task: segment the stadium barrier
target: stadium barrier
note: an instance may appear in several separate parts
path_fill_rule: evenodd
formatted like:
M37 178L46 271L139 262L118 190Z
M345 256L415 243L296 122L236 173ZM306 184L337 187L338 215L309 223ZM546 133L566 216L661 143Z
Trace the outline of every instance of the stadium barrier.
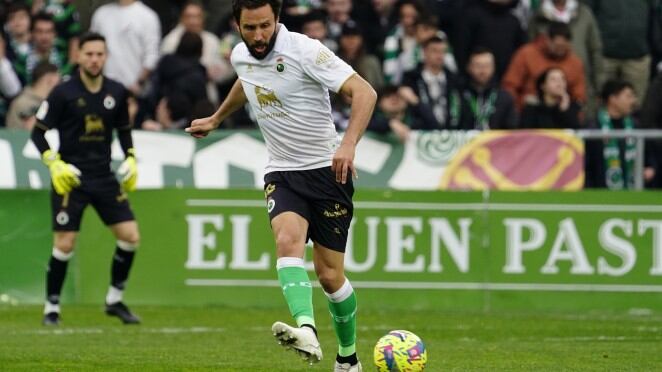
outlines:
M581 190L584 182L584 147L582 139L634 137L637 146L636 173L641 176L643 169L644 140L662 138L662 130L613 131L607 134L600 130L584 130L575 132L562 130L521 130L517 131L413 131L407 143L401 144L394 137L367 134L358 146L355 164L361 177L356 181L357 188L412 190L478 190L489 189L519 191L534 190ZM167 188L261 188L263 171L267 157L265 145L258 131L218 131L204 139L196 140L181 132L160 133L137 131L133 134L137 152L139 174L138 187L142 189ZM0 130L0 189L46 189L49 183L47 169L41 164L39 155L26 132ZM112 147L112 157L117 165L123 156L116 141ZM57 132L49 131L46 136L53 147L57 147ZM635 175L637 189L643 188L642 178Z
M560 310L658 308L662 301L662 203L658 193L589 191L575 192L446 192L380 191L361 189L356 193L356 207L346 260L348 275L361 295L362 306L443 309L556 309ZM141 190L130 196L141 228L142 241L127 292L127 301L136 304L198 304L264 306L282 306L282 299L275 274L274 246L268 224L263 192L256 190L202 190L187 189ZM45 266L51 250L49 199L46 190L3 190L0 197L0 301L8 303L39 303L43 300ZM102 303L108 283L114 240L90 208L86 213L63 298L64 303Z

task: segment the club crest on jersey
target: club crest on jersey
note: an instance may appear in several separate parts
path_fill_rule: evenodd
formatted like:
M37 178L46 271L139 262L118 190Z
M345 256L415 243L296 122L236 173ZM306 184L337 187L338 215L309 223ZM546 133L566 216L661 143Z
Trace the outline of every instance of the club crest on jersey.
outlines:
M278 57L276 60L277 63L276 68L277 71L282 73L285 69L284 58L282 57Z
M256 97L261 109L262 109L268 106L278 107L282 108L283 106L280 100L276 96L274 91L267 91L257 85L255 88L255 93Z
M116 103L115 99L111 96L110 95L106 96L103 102L105 108L109 110L113 109L115 107Z
M269 200L268 198L267 207L268 213L270 213L272 212L274 208L276 203L275 200L270 198Z

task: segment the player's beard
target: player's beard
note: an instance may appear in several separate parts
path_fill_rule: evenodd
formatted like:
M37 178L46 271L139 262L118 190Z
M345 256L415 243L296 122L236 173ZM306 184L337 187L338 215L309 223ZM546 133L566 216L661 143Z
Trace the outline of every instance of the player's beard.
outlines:
M244 39L243 35L240 35L242 39L246 45L249 52L255 59L261 60L265 58L271 51L274 47L276 40L277 34L277 30L275 30L268 43L264 43L262 42L252 45L249 44L246 39ZM254 47L265 46L266 44L266 49L262 52L257 52Z
M99 69L99 71L95 73L94 73L87 69L83 68L81 68L81 70L86 77L91 80L92 80L96 79L100 77L102 73L102 69Z

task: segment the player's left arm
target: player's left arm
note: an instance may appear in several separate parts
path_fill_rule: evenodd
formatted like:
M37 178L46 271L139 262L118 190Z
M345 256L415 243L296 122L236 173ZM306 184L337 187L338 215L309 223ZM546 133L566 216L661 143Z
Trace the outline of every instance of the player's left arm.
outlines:
M132 125L129 118L128 109L128 97L125 96L124 98L120 100L120 107L118 108L117 135L120 145L125 155L125 159L118 169L117 171L121 178L123 189L127 191L135 191L137 184L137 164L135 156L135 151L132 138Z
M338 93L351 97L351 113L348 126L343 138L333 158L332 165L332 169L336 174L336 181L345 185L349 171L356 179L357 173L353 163L357 144L367 127L372 115L377 98L377 94L370 84L357 74L355 73L345 81Z

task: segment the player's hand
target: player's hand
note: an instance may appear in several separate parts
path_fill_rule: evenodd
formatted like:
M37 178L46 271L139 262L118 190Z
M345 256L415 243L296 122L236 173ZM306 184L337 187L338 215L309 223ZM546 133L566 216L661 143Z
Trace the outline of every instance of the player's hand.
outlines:
M355 156L355 145L342 142L333 157L331 169L335 172L337 182L344 184L346 184L348 175L351 171L351 176L358 178L356 170L354 167L353 161Z
M47 150L42 155L43 162L48 166L51 176L52 183L57 194L63 195L72 191L74 187L78 187L80 184L81 171L71 164L66 163L62 161L59 154L54 152L51 150Z
M185 129L186 132L191 134L194 138L201 138L207 136L210 132L218 127L219 123L215 120L213 116L208 117L194 120L191 122L191 126Z
M123 188L126 192L127 191L131 192L136 190L137 182L137 163L134 155L133 154L133 149L129 149L129 154L124 161L119 167L117 172L121 179Z

